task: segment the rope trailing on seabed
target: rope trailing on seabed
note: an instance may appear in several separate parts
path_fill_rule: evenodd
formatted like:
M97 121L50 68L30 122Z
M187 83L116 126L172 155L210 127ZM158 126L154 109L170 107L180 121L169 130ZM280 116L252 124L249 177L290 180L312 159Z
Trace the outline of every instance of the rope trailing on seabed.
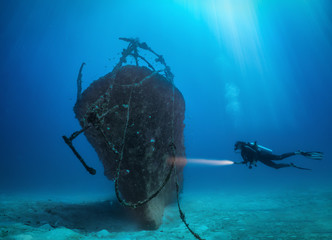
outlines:
M138 67L138 58L142 59L152 70L153 72L138 83L136 83L125 85L118 85L114 83L112 84L123 87L132 87L128 101L127 107L126 122L123 135L121 150L114 181L115 181L115 190L118 201L123 205L134 209L147 203L158 195L169 181L174 170L176 181L176 189L178 209L182 221L190 232L196 239L205 240L191 229L186 221L185 215L180 206L179 196L180 192L177 174L175 165L176 159L176 147L174 141L174 130L175 108L175 97L174 76L171 72L164 59L163 56L156 53L145 43L140 43L138 39L124 38L118 38L121 40L129 42L128 48L122 51L122 55L118 64L114 68L111 74L111 78L114 78L117 73L126 61L127 56L133 56ZM128 202L121 197L118 184L120 175L121 164L123 160L123 155L125 147L125 142L130 113L130 106L132 95L136 87L141 86L144 81L152 77L159 72L164 72L166 78L172 85L172 139L169 145L172 161L169 171L160 187L150 196L143 200L137 201L136 203ZM72 143L73 140L80 134L91 127L93 127L101 133L107 144L108 148L116 153L119 153L108 140L101 126L104 119L107 115L114 112L119 106L114 106L112 109L108 110L99 116L96 109L102 112L103 108L97 103L106 98L109 102L113 85L111 84L105 94L96 100L94 104L92 104L87 111L83 129L73 133L68 139L65 135L63 138L67 144L89 173L93 175L96 173L96 170L88 166L76 150ZM138 48L139 48L149 51L157 56L156 62L158 62L165 66L164 70L156 71L152 65L143 57L138 54ZM77 101L80 100L81 94L82 70L85 63L82 63L79 72L77 80L78 89L77 96Z

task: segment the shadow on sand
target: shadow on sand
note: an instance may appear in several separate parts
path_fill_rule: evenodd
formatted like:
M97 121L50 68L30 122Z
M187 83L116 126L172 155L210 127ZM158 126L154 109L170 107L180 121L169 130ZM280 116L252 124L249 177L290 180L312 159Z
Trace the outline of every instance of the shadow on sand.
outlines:
M138 227L128 211L121 206L116 200L111 200L95 202L77 203L66 203L49 200L47 201L38 201L34 202L28 201L19 201L1 202L0 207L0 222L8 221L21 223L33 227L45 227L54 228L63 227L74 230L78 230L85 233L92 232L96 232L105 229L110 232L133 231Z

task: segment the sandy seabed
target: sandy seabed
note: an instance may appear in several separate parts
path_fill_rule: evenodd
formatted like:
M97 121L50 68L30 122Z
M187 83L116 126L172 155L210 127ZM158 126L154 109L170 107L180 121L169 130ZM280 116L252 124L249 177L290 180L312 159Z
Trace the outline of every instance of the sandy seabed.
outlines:
M289 239L332 240L332 190L325 189L297 190L249 191L240 193L206 192L182 193L181 204L191 228L204 239ZM51 198L42 198L1 195L0 200L0 239L8 240L57 239L116 239L123 240L136 239L195 239L186 228L179 217L178 209L176 204L166 207L162 226L158 230L152 231L140 230L122 207L114 200L97 200L90 199L86 201L61 197Z

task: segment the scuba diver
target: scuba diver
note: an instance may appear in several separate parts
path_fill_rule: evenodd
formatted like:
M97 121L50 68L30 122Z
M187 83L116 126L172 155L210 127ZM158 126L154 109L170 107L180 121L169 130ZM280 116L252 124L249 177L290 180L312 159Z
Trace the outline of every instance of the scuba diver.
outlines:
M281 155L272 154L272 150L257 144L257 142L252 143L248 143L240 141L235 142L234 152L235 151L239 150L244 161L235 163L236 164L244 164L249 165L249 169L251 169L253 164L255 167L258 160L259 161L268 166L277 169L287 167L293 167L304 170L311 170L311 169L299 167L291 163L280 163L278 164L272 161L282 160L289 157L296 155L301 155L308 158L317 160L321 160L324 155L322 152L307 152L299 151L281 154Z

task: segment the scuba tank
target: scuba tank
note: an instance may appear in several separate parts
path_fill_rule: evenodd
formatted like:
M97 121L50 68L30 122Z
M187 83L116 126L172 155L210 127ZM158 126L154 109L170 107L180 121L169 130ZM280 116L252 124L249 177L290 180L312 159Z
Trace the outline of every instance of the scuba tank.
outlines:
M250 145L255 147L257 150L257 151L261 152L270 153L271 155L272 151L272 150L268 148L261 145L259 145L255 142L251 143L249 143Z

